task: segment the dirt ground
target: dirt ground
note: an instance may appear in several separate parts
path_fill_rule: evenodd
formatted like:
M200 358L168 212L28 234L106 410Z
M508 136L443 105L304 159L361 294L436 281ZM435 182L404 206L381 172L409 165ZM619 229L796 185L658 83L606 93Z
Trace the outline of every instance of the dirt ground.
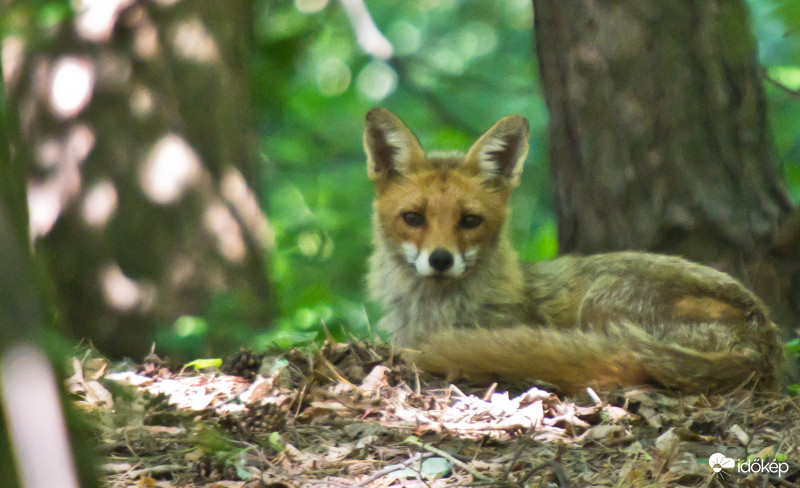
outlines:
M384 344L327 344L321 349L266 355L243 351L213 368L179 370L151 353L142 364L113 364L88 354L73 361L74 374L67 382L78 406L90 416L104 460L100 471L109 487L419 487L496 486L522 487L659 486L800 486L800 400L784 395L758 395L743 389L724 396L682 395L651 389L601 391L565 398L540 387L456 384L417 373Z

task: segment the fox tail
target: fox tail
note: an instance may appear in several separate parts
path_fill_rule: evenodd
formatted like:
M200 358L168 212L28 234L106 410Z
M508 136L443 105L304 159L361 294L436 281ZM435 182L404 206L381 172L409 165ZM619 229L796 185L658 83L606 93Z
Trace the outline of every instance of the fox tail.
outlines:
M776 373L769 360L756 350L739 348L731 351L700 350L666 342L653 337L634 324L622 323L600 332L519 326L499 329L451 329L433 333L414 349L406 351L407 356L423 369L430 372L447 374L448 378L493 379L512 382L539 380L554 385L566 393L573 393L583 388L652 384L685 392L728 391L747 383L756 382L759 389L775 388Z

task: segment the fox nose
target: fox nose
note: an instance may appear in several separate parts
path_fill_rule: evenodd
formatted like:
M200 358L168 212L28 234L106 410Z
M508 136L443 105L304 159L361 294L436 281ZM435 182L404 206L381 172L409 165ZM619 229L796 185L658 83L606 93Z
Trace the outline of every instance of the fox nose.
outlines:
M454 258L452 254L448 251L442 248L438 248L433 251L429 257L429 263L431 267L440 272L444 272L451 268L454 262Z

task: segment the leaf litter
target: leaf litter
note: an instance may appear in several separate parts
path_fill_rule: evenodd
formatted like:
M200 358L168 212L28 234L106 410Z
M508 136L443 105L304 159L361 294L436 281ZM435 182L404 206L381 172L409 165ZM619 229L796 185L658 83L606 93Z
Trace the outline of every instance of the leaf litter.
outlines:
M594 392L566 398L536 386L452 384L417 371L384 343L357 342L349 344L327 343L317 350L294 350L272 355L244 350L223 361L221 369L193 370L172 367L152 353L140 364L111 364L99 357L74 359L67 387L77 405L91 419L104 460L100 470L109 487L168 487L251 488L340 487L577 486L705 486L800 486L800 402L798 398L739 390L727 395L682 395L655 389L622 389ZM740 472L734 467L715 472L707 462L714 452L739 461L781 462L781 472Z

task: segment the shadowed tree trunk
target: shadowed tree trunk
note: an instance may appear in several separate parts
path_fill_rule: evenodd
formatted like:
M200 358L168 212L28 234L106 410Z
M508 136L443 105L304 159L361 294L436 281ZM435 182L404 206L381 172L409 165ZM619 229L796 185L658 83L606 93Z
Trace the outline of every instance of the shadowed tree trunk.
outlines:
M253 4L250 0L174 2L135 0L114 3L92 2L53 25L43 25L27 1L9 2L9 11L15 10L15 21L28 24L6 42L21 54L7 68L9 99L20 115L19 152L29 161L27 175L32 231L39 257L44 261L55 285L57 304L74 336L90 338L105 354L139 356L148 350L158 327L170 326L181 315L205 315L213 302L235 324L264 328L272 317L272 296L264 263L270 240L268 224L257 203L262 177L258 164L247 71ZM233 334L212 329L210 333L229 338L230 347L235 348Z
M646 0L639 2L534 0L536 48L550 116L550 149L560 253L592 253L634 248L682 256L726 270L746 282L770 304L778 322L785 327L797 325L800 302L800 279L798 275L800 240L789 200L781 187L778 168L773 158L766 114L766 104L746 9L741 1L711 2Z

